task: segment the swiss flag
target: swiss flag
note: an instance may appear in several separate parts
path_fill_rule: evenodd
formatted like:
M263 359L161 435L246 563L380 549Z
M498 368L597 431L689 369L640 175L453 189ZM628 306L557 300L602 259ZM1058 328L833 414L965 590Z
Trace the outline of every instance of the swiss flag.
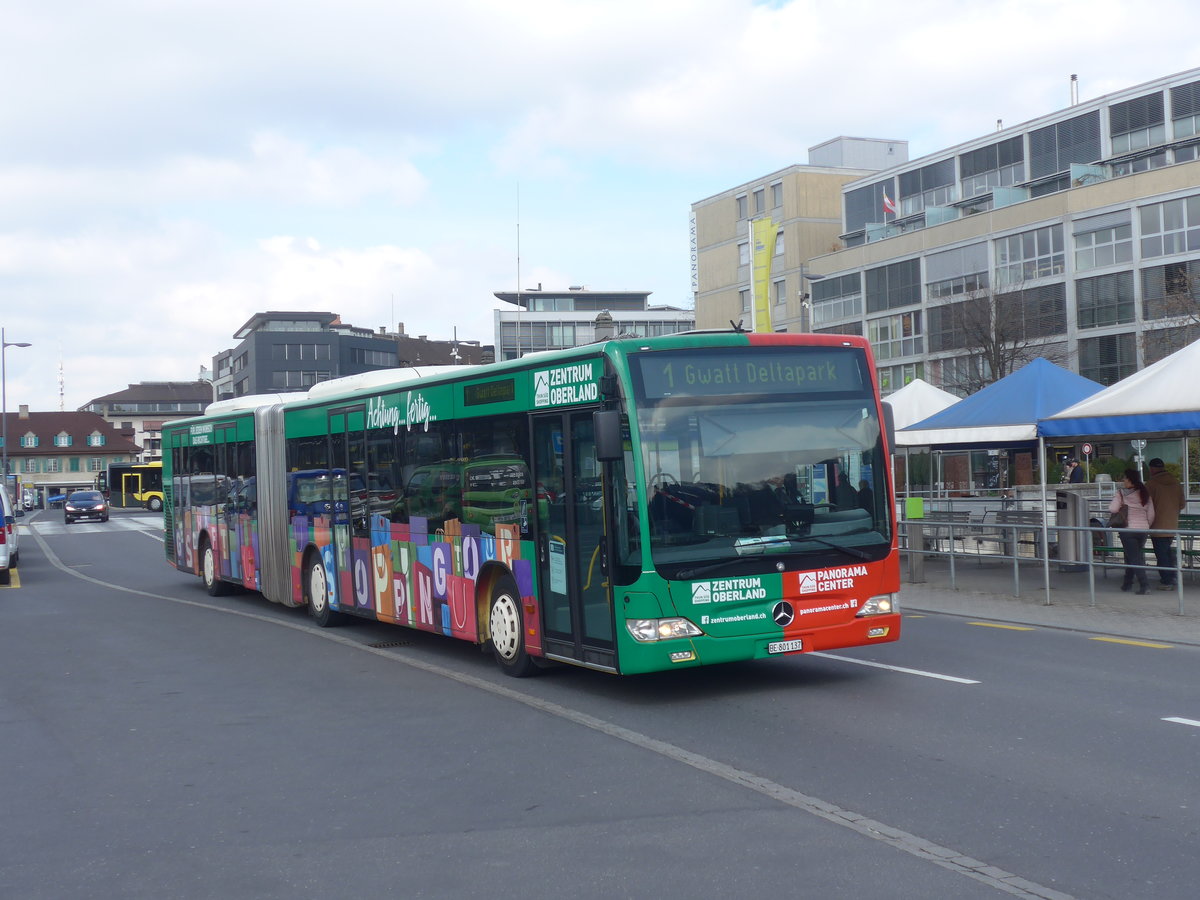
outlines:
M885 214L888 213L895 215L897 211L895 203L888 195L885 188L883 193L882 204L883 210Z

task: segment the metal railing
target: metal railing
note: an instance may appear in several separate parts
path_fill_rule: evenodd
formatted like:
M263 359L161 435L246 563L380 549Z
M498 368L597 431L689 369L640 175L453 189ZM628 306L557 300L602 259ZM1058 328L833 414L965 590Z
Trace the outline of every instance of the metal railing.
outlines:
M926 511L925 517L899 520L900 545L904 564L902 574L907 582L924 582L924 562L928 557L948 561L950 588L959 589L959 568L964 565L979 567L1001 563L1010 567L1012 596L1021 597L1023 568L1027 580L1037 573L1047 606L1051 604L1050 590L1052 573L1058 586L1067 586L1063 579L1085 572L1090 606L1096 606L1096 570L1106 579L1109 569L1138 568L1149 574L1159 574L1149 539L1146 543L1146 563L1141 566L1127 566L1119 539L1120 532L1139 533L1136 529L1118 529L1099 523L1107 520L1107 506L1103 511L1104 519L1089 514L1088 525L1061 525L1056 522L1055 509L1042 510L1026 504L1021 508L975 502L967 518L960 513L972 498L955 499L953 509L944 506ZM1140 531L1150 537L1173 536L1174 578L1179 614L1184 615L1184 587L1186 575L1200 575L1200 528Z

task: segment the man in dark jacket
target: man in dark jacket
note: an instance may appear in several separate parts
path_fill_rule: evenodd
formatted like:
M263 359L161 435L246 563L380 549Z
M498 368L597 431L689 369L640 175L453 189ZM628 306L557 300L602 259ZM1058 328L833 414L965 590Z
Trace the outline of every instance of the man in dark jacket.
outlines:
M1155 530L1176 531L1179 526L1179 513L1185 508L1186 498L1181 483L1165 468L1162 458L1154 457L1148 464L1150 474L1145 483L1154 505L1155 515L1153 526ZM1174 534L1153 534L1151 540L1160 579L1159 590L1175 590L1175 556L1172 549Z

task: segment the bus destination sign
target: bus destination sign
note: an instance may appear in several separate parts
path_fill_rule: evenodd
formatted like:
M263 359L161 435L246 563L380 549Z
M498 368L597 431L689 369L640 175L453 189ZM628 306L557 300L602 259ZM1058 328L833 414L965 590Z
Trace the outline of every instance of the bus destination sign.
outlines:
M860 350L839 348L756 348L750 352L706 351L669 352L639 355L636 359L642 378L643 395L648 399L694 396L714 396L738 394L791 394L799 392L860 392L868 388L863 383Z

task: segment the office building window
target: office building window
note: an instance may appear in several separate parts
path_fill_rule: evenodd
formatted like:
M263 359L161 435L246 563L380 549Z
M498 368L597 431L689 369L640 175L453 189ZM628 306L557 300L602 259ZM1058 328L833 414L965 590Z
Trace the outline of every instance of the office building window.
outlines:
M771 185L772 199L772 208L778 208L783 206L783 187L781 182L778 182Z
M743 219L747 218L748 212L748 200L747 196L743 194L736 198L737 212L738 219Z
M989 283L987 272L988 266L986 243L979 243L928 255L925 260L926 294L930 300L948 299L971 294L986 289Z
M1081 271L1130 262L1132 258L1132 233L1130 212L1126 210L1117 213L1089 218L1076 222L1074 226L1075 252L1075 269Z
M1076 282L1076 299L1078 328L1084 329L1132 323L1135 318L1134 284L1132 272L1123 272L1091 278L1081 279Z
M765 193L764 189L760 188L753 191L754 203L754 209L756 215L763 213L765 210Z
M1120 154L1162 144L1166 138L1163 95L1160 91L1146 96L1114 104L1109 109L1110 134L1113 154Z
M996 240L996 288L1011 287L1026 282L1063 273L1065 264L1063 241L1063 229L1061 225L1052 225Z
M1186 317L1195 320L1200 309L1200 261L1193 260L1145 268L1142 272L1142 315L1145 320L1154 320Z
M877 360L886 360L904 356L918 355L924 352L924 347L921 328L921 315L920 310L868 321L868 336Z
M877 372L881 393L889 394L910 383L917 378L924 378L924 363L909 363L907 364L877 368Z
M784 233L781 228L776 235L773 256L780 256L784 255L785 250Z
M1081 338L1079 342L1079 374L1103 385L1111 385L1132 374L1137 370L1136 346L1136 335L1131 332L1120 334Z
M785 303L787 298L786 289L786 280L783 279L773 282L773 295L775 304L781 304Z
M996 329L1009 340L1021 341L1063 334L1067 332L1065 285L1060 282L997 295L995 311Z
M920 259L913 259L867 270L865 274L865 295L867 313L874 312L920 303L921 299L921 290Z
M848 318L861 316L863 312L863 301L860 276L858 272L814 281L810 284L801 286L802 291L811 292L813 307L813 326L825 325Z
M1200 81L1171 88L1171 99L1173 130L1176 139L1200 133Z
M741 304L741 308L743 312L748 312L750 309L750 293L749 289L739 289L739 296Z
M1148 258L1200 250L1200 195L1140 207L1139 212L1141 235L1141 254L1143 258Z
M936 352L981 346L992 334L991 312L993 307L988 297L977 296L930 308L927 312L927 332L929 352Z
M958 198L955 188L955 160L951 158L899 175L900 213L905 216L918 213L930 207L950 205Z
M750 261L750 248L748 242L742 242L738 244L739 264L740 266L749 265Z
M1037 179L1067 171L1072 163L1089 164L1101 159L1099 111L1095 110L1080 116L1029 132L1029 162L1030 178Z
M991 191L997 187L1012 186L1024 181L1024 141L1021 135L961 155L959 161L963 198L968 199Z

